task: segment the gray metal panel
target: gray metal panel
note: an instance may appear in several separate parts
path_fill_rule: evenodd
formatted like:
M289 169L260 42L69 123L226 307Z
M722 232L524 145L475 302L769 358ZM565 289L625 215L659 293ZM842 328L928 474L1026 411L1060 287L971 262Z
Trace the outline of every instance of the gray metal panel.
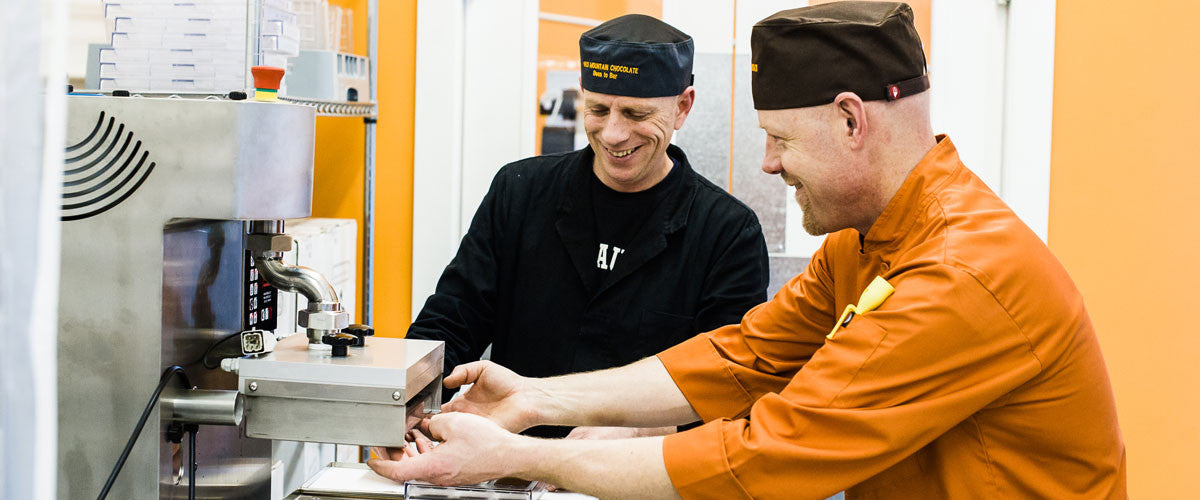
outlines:
M804 271L810 258L785 255L787 203L792 203L789 197L780 195L780 179L761 172L761 164L765 149L765 135L758 126L757 113L753 107L748 54L737 54L735 71L731 71L735 63L730 54L700 53L695 55L694 68L697 99L685 125L676 135L675 143L684 149L695 169L717 185L728 189L730 184L729 164L732 154L732 194L754 210L761 224L770 257L770 275L767 293L772 297L792 278ZM734 86L732 107L730 97L731 80Z
M136 193L105 215L120 211L150 212L143 214L121 214L140 221L149 218L165 221L174 217L213 219L273 219L307 217L311 211L315 125L315 109L296 104L200 99L130 97L69 96L68 144L80 141L92 130L101 112L132 135L156 166Z
M436 410L440 404L444 346L443 342L384 338L370 338L365 348L350 348L347 357L332 357L329 350L318 346L311 349L304 335L294 335L278 343L274 352L261 357L238 359L239 390L246 398L245 422L247 436L272 439L365 445L403 446L403 435L431 410Z
M175 218L214 219L277 219L308 216L310 211L315 114L312 108L288 104L203 100L95 97L68 97L67 144L80 143L95 126L101 111L124 126L156 166L139 187L125 186L126 200L97 215L63 223L59 315L59 498L93 498L99 491L166 365L183 364L196 385L206 389L234 389L234 377L197 368L198 349L223 334L240 328L240 295L227 291L236 286L240 290L240 222L171 221ZM269 485L269 443L242 438L235 427L204 426L198 436L201 465L198 483L218 498L258 498ZM162 426L155 410L109 498L149 498L179 494L169 474L174 449L162 442ZM192 241L189 231L199 227L205 241ZM200 278L201 270L214 267L217 274ZM67 181L82 180L87 172L66 176ZM103 181L98 179L75 187L80 189ZM198 306L206 292L210 306ZM85 209L64 211L66 215L85 213ZM210 246L218 234L225 242Z
M407 423L412 421L419 422L420 414L410 421L408 415L422 408L420 404L409 407L402 406L264 397L246 397L245 430L247 436L256 438L373 446L404 447L404 435L412 426Z
M685 124L674 136L674 143L684 150L694 170L718 186L728 190L729 183L730 133L730 55L698 53L694 57L693 72L695 78L696 100Z

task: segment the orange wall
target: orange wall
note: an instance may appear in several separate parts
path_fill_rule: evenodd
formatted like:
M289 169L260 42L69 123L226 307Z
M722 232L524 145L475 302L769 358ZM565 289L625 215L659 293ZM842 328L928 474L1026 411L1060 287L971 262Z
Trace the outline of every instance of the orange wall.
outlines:
M412 225L412 195L414 92L415 79L410 69L415 63L415 32L416 0L387 0L379 3L379 43L378 84L379 120L376 133L376 177L374 313L373 324L380 336L402 336L407 328L410 316ZM352 313L356 321L361 321L362 287L363 178L364 127L362 118L336 118L318 117L314 183L313 217L356 218L359 230L358 256L359 310ZM367 21L365 0L330 0L333 4L354 9L355 53L366 56Z
M662 13L662 0L542 0L539 4L540 12L574 16L604 21L624 14L637 13L660 17ZM576 37L576 57L578 46Z
M413 186L413 165L415 98L415 75L412 69L416 63L416 0L380 0L378 85L380 117L377 136L376 201L377 224L376 237L375 305L374 310L377 334L399 338L405 334L411 317Z
M314 163L314 178L312 216L319 217L356 219L357 223L358 239L356 250L360 262L357 268L356 281L359 285L356 300L359 310L350 312L354 322L361 321L362 295L361 291L362 275L361 257L362 253L363 172L364 130L362 118L342 117L318 117L316 128L316 143Z
M1137 498L1200 498L1195 476L1200 463L1200 333L1190 314L1200 298L1200 237L1194 215L1196 192L1200 183L1200 93L1192 89L1200 79L1200 60L1193 19L1200 18L1200 2L1189 0L1161 0L1134 5L1127 2L1057 2L1057 12L1049 233L1049 246L1067 267L1084 296L1102 344L1114 387L1120 421L1128 452L1129 494Z

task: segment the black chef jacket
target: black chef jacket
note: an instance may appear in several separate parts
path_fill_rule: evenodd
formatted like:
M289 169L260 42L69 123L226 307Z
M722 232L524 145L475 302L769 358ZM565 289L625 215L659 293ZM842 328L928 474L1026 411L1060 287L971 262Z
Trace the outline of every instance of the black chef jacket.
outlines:
M692 170L682 150L672 144L667 151L684 177L648 217L604 283L595 280L598 251L589 189L594 155L590 147L574 152L529 158L506 165L497 173L457 252L407 334L408 338L444 340L447 373L459 364L477 360L489 344L493 344L491 360L528 377L543 377L623 365L654 354L699 333L739 321L747 309L766 300L768 257L760 225L751 209Z

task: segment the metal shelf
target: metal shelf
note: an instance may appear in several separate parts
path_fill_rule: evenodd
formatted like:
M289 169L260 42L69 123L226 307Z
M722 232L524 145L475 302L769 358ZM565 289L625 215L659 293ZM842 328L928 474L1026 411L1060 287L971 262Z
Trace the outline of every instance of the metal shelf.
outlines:
M292 96L280 96L279 100L291 103L315 107L319 116L354 117L376 117L376 103L372 101L360 101L356 102L342 101L334 101Z

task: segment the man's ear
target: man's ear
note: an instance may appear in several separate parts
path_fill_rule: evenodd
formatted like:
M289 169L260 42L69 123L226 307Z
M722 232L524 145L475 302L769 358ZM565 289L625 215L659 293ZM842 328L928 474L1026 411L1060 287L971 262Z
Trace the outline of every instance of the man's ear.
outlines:
M695 98L695 90L693 86L688 86L677 98L676 104L677 106L677 116L674 125L674 129L678 130L682 127L694 104Z
M833 104L840 122L837 128L841 131L838 135L844 138L852 149L856 150L862 147L868 128L868 121L864 103L858 95L852 92L842 92L836 96Z

